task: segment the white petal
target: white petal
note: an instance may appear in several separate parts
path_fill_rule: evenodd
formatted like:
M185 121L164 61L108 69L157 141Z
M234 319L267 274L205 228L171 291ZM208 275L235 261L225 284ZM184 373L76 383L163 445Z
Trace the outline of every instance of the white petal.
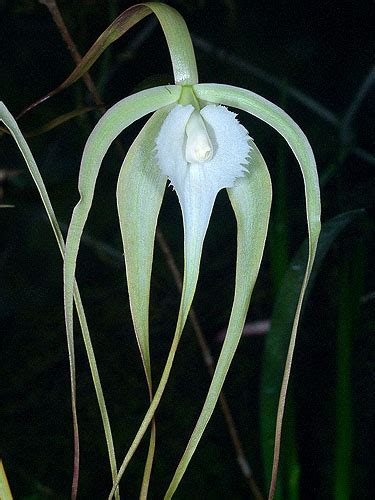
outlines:
M209 173L210 182L212 186L217 192L223 188L233 187L236 178L243 176L246 171L250 149L248 131L238 121L235 114L223 106L208 105L201 110L201 114L204 120L213 145L214 150L212 159L203 164Z

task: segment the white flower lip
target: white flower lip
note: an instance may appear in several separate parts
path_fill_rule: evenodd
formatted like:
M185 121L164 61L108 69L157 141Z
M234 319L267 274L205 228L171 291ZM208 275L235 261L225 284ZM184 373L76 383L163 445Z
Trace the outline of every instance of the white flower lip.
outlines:
M162 125L156 141L156 152L159 166L164 174L168 176L178 195L181 203L186 189L200 189L216 193L221 189L233 187L236 178L244 176L249 162L250 148L248 131L236 120L236 115L225 107L209 104L199 112L191 105L176 105L171 111Z
M229 188L233 186L236 179L245 175L249 161L250 148L248 131L236 120L236 115L223 106L209 104L199 112L191 105L176 105L170 112L160 129L156 142L156 153L159 166L162 172L169 178L177 193L182 212L185 238L185 261L194 266L199 262L199 258L217 193L223 188Z

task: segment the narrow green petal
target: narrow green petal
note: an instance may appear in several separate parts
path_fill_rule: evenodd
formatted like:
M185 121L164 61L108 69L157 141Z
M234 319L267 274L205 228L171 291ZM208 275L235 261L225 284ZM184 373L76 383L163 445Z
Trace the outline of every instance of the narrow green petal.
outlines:
M168 107L156 112L148 121L133 143L128 152L120 171L117 187L117 202L125 259L129 298L134 327L144 366L151 402L152 398L152 382L149 346L149 303L151 275L156 225L165 189L167 178L161 171L156 162L155 151L155 142L161 126L169 111ZM142 485L141 498L146 498L150 477L155 449L156 426L152 424L149 448Z
M272 499L276 486L276 479L280 449L280 437L287 389L290 373L300 314L305 292L314 261L320 230L320 215L321 211L319 181L314 156L310 145L305 135L294 121L282 110L265 99L247 90L226 85L214 84L201 84L194 86L194 91L198 99L235 107L256 116L277 130L287 141L298 161L303 175L305 189L307 220L309 240L309 249L307 265L296 309L280 395L276 429L276 436L272 479L269 496Z
M149 303L151 275L156 225L165 189L167 178L161 171L157 164L155 154L155 142L161 126L169 111L168 107L156 112L148 121L129 149L120 171L117 187L117 204L125 258L127 279L131 311L135 330L147 376L151 378L149 351Z
M53 90L27 107L18 115L17 119L38 105L72 85L88 72L91 67L106 49L140 21L152 13L156 15L164 33L167 43L170 55L176 84L191 85L198 83L198 75L194 51L190 35L184 19L174 8L159 2L149 2L136 4L123 11L97 39L63 83Z
M73 212L72 218L69 228L67 237L64 261L64 304L66 328L68 341L71 346L70 351L74 353L73 306L76 261L82 234L92 202L97 176L103 159L113 140L129 125L145 115L170 104L177 100L180 94L180 88L176 86L165 86L143 91L124 99L115 105L101 118L88 139L83 154L79 178L79 190L81 197Z
M68 336L73 339L73 288L76 262L81 236L91 207L97 176L103 159L112 142L125 128L138 119L160 108L168 105L177 100L180 94L180 88L176 86L160 87L143 91L124 99L115 105L101 118L88 139L83 154L79 178L79 190L81 197L73 212L72 219L68 230L64 266L64 292L66 324Z
M35 183L46 211L58 245L62 257L64 257L65 245L63 237L55 214L44 183L34 158L15 120L1 101L0 104L0 118L9 130L24 158L31 175ZM94 353L89 332L84 310L76 282L74 282L74 299L85 345L96 393L106 439L113 482L117 474L117 469L115 453L110 424ZM73 425L76 427L76 433L78 433L78 424L75 416L76 394L74 344L72 338L67 337L69 355L72 397L72 403L74 419ZM118 491L115 498L119 498Z
M165 497L167 499L171 498L178 486L193 455L216 405L221 390L242 333L249 305L251 294L260 268L268 226L272 194L271 182L266 164L255 144L251 142L251 158L248 168L250 172L243 177L237 179L233 188L227 190L236 216L238 228L236 277L234 301L226 336L214 375L200 416Z

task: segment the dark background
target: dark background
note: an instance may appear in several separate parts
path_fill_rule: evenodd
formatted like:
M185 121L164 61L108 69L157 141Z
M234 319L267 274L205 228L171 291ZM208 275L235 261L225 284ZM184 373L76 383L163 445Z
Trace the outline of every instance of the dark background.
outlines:
M373 199L374 46L370 37L374 22L374 2L214 1L166 2L180 10L191 30L201 82L222 82L247 88L282 106L306 132L315 153L322 182L323 222L345 211L367 209L335 240L321 268L302 319L292 375L291 419L299 473L295 499L372 498L373 453L374 381L374 346ZM68 498L72 472L72 435L68 362L63 315L61 258L32 179L11 139L0 136L1 201L15 208L0 208L0 450L15 499ZM147 395L141 362L131 324L115 201L116 176L122 161L113 148L104 162L86 232L93 240L82 243L78 269L78 277L111 420L118 457L122 459L147 407ZM0 97L14 115L61 83L75 67L47 8L35 0L0 1ZM306 236L303 184L297 165L279 136L257 120L240 116L267 161L274 184L274 199L269 238L248 321L269 319L288 262ZM200 410L209 381L192 329L187 325L168 387L158 413L158 444L150 498L162 498ZM90 71L105 103L110 105L141 88L173 81L168 52L160 29L150 16L109 48ZM194 306L215 357L222 346L216 334L227 325L232 299L236 242L235 224L225 193L219 195L205 244L199 285ZM64 232L78 198L76 185L83 146L99 115L95 110L29 140ZM225 387L244 448L262 492L267 493L267 474L262 463L259 402L266 335L243 337ZM175 498L253 498L240 472L220 410L216 410ZM77 328L78 405L81 437L80 498L106 498L111 484L105 441L82 339ZM151 301L151 343L154 378L160 377L174 329L179 297L161 251L156 246ZM80 2L61 0L57 4L82 55L129 2L90 0ZM92 105L92 99L81 81L20 119L21 130L28 132L71 110ZM159 224L181 269L182 265L182 232L180 212L174 193L167 189ZM338 454L337 432L341 416L349 416L351 452L343 457L349 476L345 493L336 490ZM122 481L127 498L137 498L146 448L143 444ZM135 124L120 138L127 149L140 126ZM279 498L291 499L286 481L284 477ZM349 397L343 407L338 391L349 386ZM286 445L281 458L287 462L291 451Z

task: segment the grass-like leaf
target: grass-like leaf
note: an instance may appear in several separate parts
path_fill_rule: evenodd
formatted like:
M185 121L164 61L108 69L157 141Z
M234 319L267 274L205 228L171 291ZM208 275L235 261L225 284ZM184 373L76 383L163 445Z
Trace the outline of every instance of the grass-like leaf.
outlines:
M64 258L65 246L63 237L51 203L43 180L33 156L28 145L21 132L15 120L4 104L0 101L0 119L9 130L25 160L27 166L39 192L57 242L61 254ZM111 429L93 349L85 315L77 284L73 280L72 291L86 349L102 420L107 444L112 475L113 480L117 474L116 461ZM75 364L73 335L68 335L67 339L69 355L72 401L73 421L75 444L75 461L74 468L75 474L72 489L72 496L76 495L78 484L79 446L78 429L78 423L76 411L76 387Z

